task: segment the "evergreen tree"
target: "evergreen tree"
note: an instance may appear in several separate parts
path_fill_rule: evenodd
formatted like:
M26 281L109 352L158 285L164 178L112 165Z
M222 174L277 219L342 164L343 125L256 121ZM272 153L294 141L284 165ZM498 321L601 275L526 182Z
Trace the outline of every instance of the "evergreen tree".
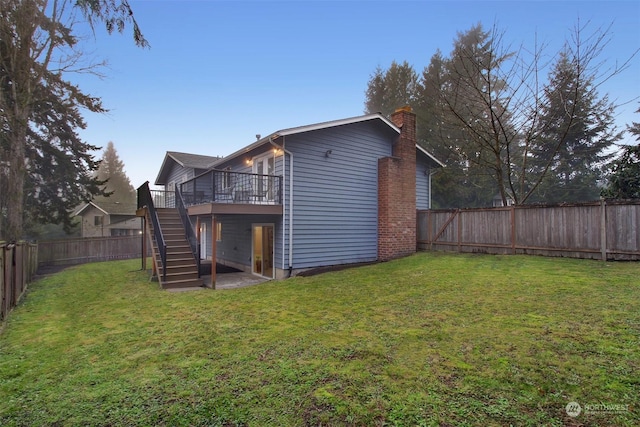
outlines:
M639 144L625 146L620 157L614 160L611 166L611 172L608 178L608 183L607 188L601 193L604 197L620 199L636 199L640 198L640 123L634 121L631 125L627 126L627 130L634 135ZM640 114L640 108L636 111Z
M135 42L142 47L147 45L138 28L127 0L3 0L0 5L0 129L2 133L0 139L0 175L3 195L0 199L0 240L19 240L23 235L25 221L37 221L45 219L71 227L70 208L100 192L99 181L91 175L97 166L90 152L97 148L82 141L76 131L85 125L80 112L81 107L93 112L104 111L99 99L86 95L63 78L82 56L73 33L74 10L80 10L91 25L98 21L105 22L108 32L122 31L126 23L133 23Z
M383 71L379 66L370 78L366 94L365 113L374 113L379 112L386 116L390 116L397 108L407 105L412 105L414 101L418 77L412 66L405 61L401 65L393 61L388 70Z
M136 200L136 193L127 176L124 170L124 164L120 159L114 146L113 142L109 142L103 154L102 159L96 173L96 178L105 184L102 190L108 196L99 196L93 199L97 202L104 201L117 202L131 204Z
M597 93L598 85L628 67L629 61L603 71L599 56L606 45L608 33L598 30L584 38L584 27L576 26L571 40L558 55L559 59L545 86L540 83L547 68L542 47L513 49L503 41L504 35L495 27L486 32L479 23L457 36L451 54L445 58L438 51L415 85L400 85L401 79L390 79L391 67L386 73L378 68L370 82L367 105L383 102L376 110L389 114L397 105L386 104L402 86L418 117L418 141L448 166L433 177L434 205L442 207L469 207L490 205L494 196L498 193L504 204L509 201L520 204L533 200L559 201L587 199L598 193L602 165L607 160L606 149L621 137L613 125L614 105Z
M608 149L623 136L614 125L614 107L608 100L607 96L600 98L593 83L593 76L581 74L566 52L562 52L551 74L549 83L545 91L545 98L540 111L540 133L532 152L534 156L532 166L541 172L546 169L545 175L533 200L548 202L569 202L598 199L605 162L611 158Z

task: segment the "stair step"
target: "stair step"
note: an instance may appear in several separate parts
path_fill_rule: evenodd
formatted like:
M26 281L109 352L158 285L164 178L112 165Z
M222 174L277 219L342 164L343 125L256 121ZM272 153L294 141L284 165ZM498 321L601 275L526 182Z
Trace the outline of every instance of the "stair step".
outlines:
M166 278L166 283L178 281L189 280L197 280L199 279L197 274L193 273L167 273ZM162 272L160 277L163 277Z
M194 271L195 273L197 267L194 262L194 264L192 265L186 265L168 266L167 269L167 274L168 276L174 274L195 274Z
M163 284L162 288L165 289L181 288L192 287L202 287L204 283L202 279L190 279L188 280L184 280L168 281Z

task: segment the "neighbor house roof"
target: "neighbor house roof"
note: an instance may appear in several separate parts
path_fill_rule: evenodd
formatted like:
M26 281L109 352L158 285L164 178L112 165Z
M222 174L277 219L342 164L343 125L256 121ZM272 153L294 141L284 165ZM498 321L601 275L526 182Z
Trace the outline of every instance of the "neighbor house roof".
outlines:
M104 213L106 215L135 215L136 209L136 203L126 203L107 201L101 201L99 202L91 201L80 207L76 212L74 216L82 215L85 210L92 206Z
M206 170L210 168L221 157L194 154L171 151L168 151L165 156L157 178L156 177L155 185L163 185L167 183L168 175L171 169L171 164L177 164L182 167Z
M123 229L138 230L142 228L140 219L136 217L131 218L111 223L106 228L113 229Z

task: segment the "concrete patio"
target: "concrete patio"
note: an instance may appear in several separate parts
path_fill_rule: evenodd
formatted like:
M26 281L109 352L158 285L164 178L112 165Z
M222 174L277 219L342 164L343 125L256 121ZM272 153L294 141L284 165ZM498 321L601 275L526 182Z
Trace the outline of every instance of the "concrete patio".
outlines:
M227 273L218 273L216 276L216 286L215 290L223 290L236 289L261 284L270 280L244 272L229 272ZM211 275L207 275L202 277L205 287L191 287L167 289L170 292L179 292L199 290L211 289Z

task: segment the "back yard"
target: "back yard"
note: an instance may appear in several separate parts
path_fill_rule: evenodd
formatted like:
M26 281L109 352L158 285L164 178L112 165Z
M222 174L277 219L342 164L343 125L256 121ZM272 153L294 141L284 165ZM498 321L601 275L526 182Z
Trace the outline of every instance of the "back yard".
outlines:
M67 270L33 283L24 302L12 313L0 340L0 425L187 425L331 425L482 426L491 425L640 425L640 264L518 256L420 254L397 261L230 291L200 291L171 293L159 290L135 260L90 264ZM565 409L571 401L580 404L580 414L571 418Z

